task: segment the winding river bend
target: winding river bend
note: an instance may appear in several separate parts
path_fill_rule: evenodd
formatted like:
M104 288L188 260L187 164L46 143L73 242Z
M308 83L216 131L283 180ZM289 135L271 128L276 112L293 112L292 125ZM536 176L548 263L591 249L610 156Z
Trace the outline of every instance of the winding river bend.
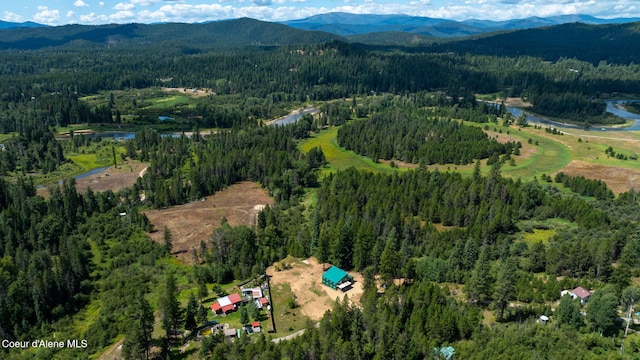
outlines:
M602 129L608 131L636 131L640 130L640 115L629 112L618 107L615 105L633 102L638 102L639 100L606 100L607 108L606 106L606 111L613 114L628 120L632 121L631 126L622 127L600 126L593 126L594 129ZM557 122L527 113L518 107L507 106L508 111L515 117L517 117L524 113L527 114L527 121L538 123L559 128L583 129L582 126L572 124Z

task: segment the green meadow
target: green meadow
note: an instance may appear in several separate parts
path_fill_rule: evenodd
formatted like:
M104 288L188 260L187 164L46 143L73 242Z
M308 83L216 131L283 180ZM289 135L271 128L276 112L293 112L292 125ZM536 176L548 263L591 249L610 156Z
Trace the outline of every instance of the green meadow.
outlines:
M337 142L337 134L339 127L333 127L319 132L312 137L304 141L299 144L299 149L306 153L311 149L320 146L329 165L322 170L322 175L353 167L360 170L364 170L373 172L392 173L400 171L406 171L406 168L395 168L385 164L377 163L369 158L359 155L352 151L340 147Z

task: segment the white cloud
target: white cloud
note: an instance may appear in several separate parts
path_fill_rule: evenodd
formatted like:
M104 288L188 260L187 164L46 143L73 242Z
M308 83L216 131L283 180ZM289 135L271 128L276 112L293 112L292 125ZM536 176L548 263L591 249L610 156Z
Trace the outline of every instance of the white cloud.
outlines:
M66 17L69 18L75 18L76 16L75 17L75 12L70 10L70 11L67 12Z
M93 12L89 13L89 14L80 16L80 23L85 24L94 24L107 23L109 19L107 15L101 14L97 14Z
M115 23L132 22L137 22L135 14L131 11L120 11L116 13L109 16L110 23L111 22Z
M114 10L121 11L128 11L133 9L134 7L135 9L135 5L131 3L124 3L120 2L113 7Z
M131 0L131 3L135 5L146 6L157 3L162 2L162 0Z
M89 5L82 0L76 0L73 5L76 7L88 7Z
M181 0L120 0L115 4L104 1L98 2L101 10L85 15L74 14L80 23L94 24L113 22L119 23L136 22L148 23L155 22L197 22L247 17L269 21L280 21L303 18L329 12L345 12L359 14L403 14L460 20L464 20L472 18L479 19L503 20L533 16L549 16L567 14L590 14L600 17L629 17L640 16L637 0L466 0L444 3L439 0L410 0L396 3L386 0L378 2L374 0L343 0L339 2L322 2L325 6L309 0L203 0L207 4L195 4L191 1ZM34 17L36 21L50 24L56 22L60 16L58 12L42 5ZM20 15L4 12L6 20ZM87 0L76 0L74 5L85 4ZM325 4L339 5L329 7Z
M46 24L55 24L60 17L60 10L51 10L45 6L38 6L39 12L35 14L33 18L35 22Z
M9 11L4 11L4 13L3 20L11 22L23 22L25 21L23 16L20 15Z

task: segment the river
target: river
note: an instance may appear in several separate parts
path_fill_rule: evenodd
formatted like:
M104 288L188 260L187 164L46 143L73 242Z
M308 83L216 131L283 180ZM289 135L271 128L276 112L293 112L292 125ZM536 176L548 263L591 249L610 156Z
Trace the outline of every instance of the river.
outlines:
M601 129L604 131L636 131L640 130L640 115L629 112L619 108L615 105L631 102L638 102L639 100L606 100L607 107L605 111L634 122L630 126L622 127L600 126L593 125L592 129ZM527 121L530 122L538 123L558 128L583 129L583 127L579 125L557 122L544 118L530 114L525 112L527 115ZM522 109L510 106L507 106L508 111L515 117L520 116L524 111Z
M281 117L270 122L269 125L286 125L297 122L299 120L306 114L315 114L320 110L314 106L310 106L305 108L296 110L292 112L288 115Z

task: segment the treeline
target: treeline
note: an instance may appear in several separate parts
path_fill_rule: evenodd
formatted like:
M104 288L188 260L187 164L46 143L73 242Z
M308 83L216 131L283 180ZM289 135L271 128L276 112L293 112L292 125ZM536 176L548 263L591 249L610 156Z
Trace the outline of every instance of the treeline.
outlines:
M161 86L211 89L212 95L241 95L257 99L269 99L264 103L226 109L212 104L194 109L174 109L176 115L186 113L193 123L202 116L202 125L223 127L236 122L240 116L265 117L271 115L271 104L281 102L293 103L311 100L329 100L367 94L404 94L422 91L445 90L456 103L462 93L490 93L501 92L503 96L517 96L530 99L537 110L549 116L565 117L581 123L587 120L592 124L617 121L604 115L600 98L613 92L639 93L637 65L612 65L603 63L596 66L579 61L562 59L556 63L542 63L540 59L521 57L513 58L461 55L386 53L365 51L353 45L335 41L325 44L275 48L261 51L208 49L187 55L159 46L133 52L116 49L105 51L74 49L58 53L42 50L25 53L1 52L0 59L6 64L0 72L6 79L0 86L0 129L10 132L20 115L16 108L40 110L50 124L65 124L70 122L107 123L119 119L116 109L105 106L88 108L78 97L104 91ZM140 111L142 117L154 117L157 113Z
M318 204L311 221L310 250L322 261L327 261L347 269L361 270L370 265L380 266L382 254L388 246L389 252L398 254L392 275L407 275L409 258L428 254L439 257L448 258L458 242L463 246L466 239L472 238L478 246L484 244L504 243L507 235L516 231L515 222L521 219L562 217L587 228L606 227L611 221L606 213L594 208L581 199L551 195L534 183L523 184L502 178L498 175L495 166L493 173L486 178L477 174L470 178L463 178L457 173L445 173L422 170L413 171L400 175L388 176L350 170L331 175L324 180L318 192ZM421 226L421 221L452 227L449 231L441 232L429 225Z
M494 139L489 139L487 134L478 127L466 126L459 122L437 116L436 111L400 108L396 108L374 114L364 121L355 121L341 127L338 131L337 140L341 146L372 158L375 162L380 159L388 160L394 159L427 165L436 163L441 164L469 164L475 160L487 158L494 154L517 154L521 146L513 142L499 143Z
M572 191L584 196L592 196L599 200L611 200L615 197L613 193L602 180L596 179L587 179L583 176L570 176L562 172L558 172L554 178L554 182L561 183L566 187L570 188Z
M24 174L36 171L40 171L44 173L52 172L60 165L66 162L61 144L55 138L50 128L39 117L34 117L21 123L17 134L8 139L0 148L0 175L4 176L17 170Z
M606 113L606 103L602 101L595 101L581 94L572 93L554 94L546 94L534 94L528 98L533 104L531 110L540 114L570 120L574 122L589 124L619 124L624 123L624 119L612 116Z
M305 188L318 186L315 170L325 162L322 152L304 155L296 148L295 136L307 137L311 126L310 118L285 127L266 127L233 129L213 134L203 139L198 132L189 138L185 136L161 138L154 130L147 129L138 133L134 142L141 159L150 159L151 163L144 177L138 180L133 190L137 193L144 191L147 203L155 207L163 207L182 203L215 193L225 187L244 180L259 181L278 202L288 203L303 194Z
M91 242L100 248L116 233L122 230L125 237L130 225L143 228L148 228L148 220L135 209L124 207L130 200L122 199L110 191L95 193L89 190L82 194L76 192L75 183L72 179L50 189L50 196L47 200L37 195L33 184L21 177L11 184L0 178L0 318L0 334L4 339L17 340L40 338L47 335L55 321L76 312L87 304L94 289L93 280L101 278L124 263L137 262L137 257L123 258L121 263L111 262L111 268L96 272L91 263ZM118 214L124 210L128 216L119 218Z

